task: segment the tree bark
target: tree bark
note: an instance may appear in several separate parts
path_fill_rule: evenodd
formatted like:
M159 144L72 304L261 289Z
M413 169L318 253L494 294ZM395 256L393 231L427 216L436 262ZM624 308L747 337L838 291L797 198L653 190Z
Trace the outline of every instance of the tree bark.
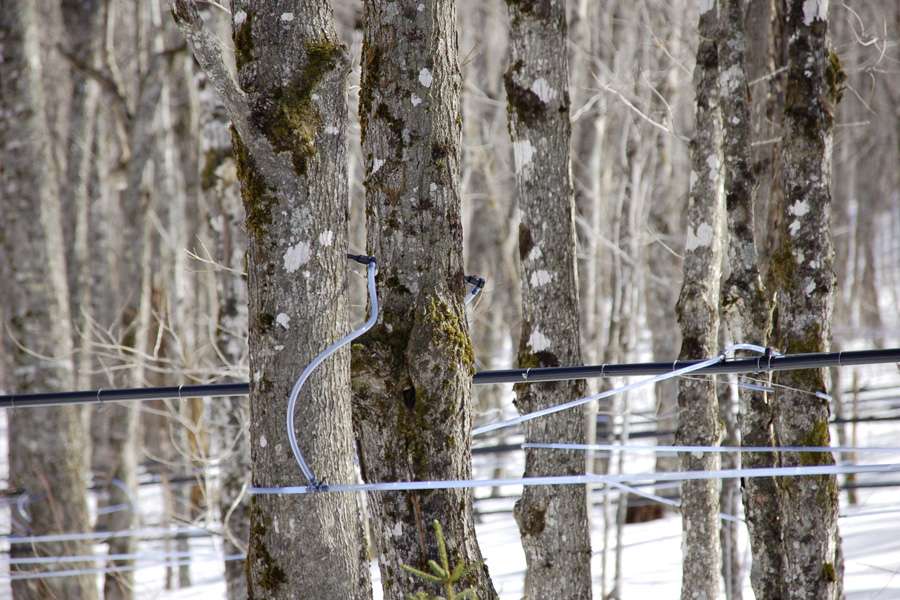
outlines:
M1 0L0 13L0 145L4 165L0 169L0 188L6 221L0 247L13 284L4 287L4 343L10 385L20 393L71 389L74 383L73 345L58 183L46 114L35 7L31 1ZM81 408L57 407L46 409L25 409L9 413L10 448L9 452L10 486L24 489L29 496L27 534L85 532L91 527L86 499L87 456L85 449L86 440ZM75 577L23 580L12 583L14 599L65 598L97 598L95 577L84 575ZM89 543L77 541L41 544L40 552L52 555L82 555L91 553ZM33 556L34 549L28 545L13 545L11 557ZM91 565L73 563L72 569Z
M831 152L834 106L839 102L844 75L837 55L829 49L827 2L790 1L787 28L789 62L785 110L785 128L782 155L785 199L780 243L773 256L770 271L778 289L773 342L784 353L826 352L829 348L834 287L833 250L829 227L831 200ZM779 482L783 533L783 589L786 598L841 599L843 570L838 524L838 495L835 475L783 479ZM829 402L813 394L828 390L827 372L823 369L782 372L774 380L788 387L778 389L775 405L775 434L780 445L829 446ZM831 453L788 453L781 455L782 466L835 464Z
M193 1L178 0L174 12L200 64L220 94L234 125L234 144L246 216L248 239L250 372L251 376L251 446L254 486L276 486L303 483L290 452L284 422L288 395L298 374L317 353L348 331L347 302L343 289L347 271L347 123L346 78L349 67L347 52L337 39L329 6L324 2L233 2L232 20L240 88L231 79L217 43L205 29ZM356 500L352 495L314 494L303 496L276 495L254 496L250 508L250 537L247 560L249 598L369 598L371 592ZM301 394L294 424L303 454L323 482L349 482L354 480L352 432L349 395L349 354L344 350L321 366Z
M759 254L754 235L754 223L757 183L752 156L751 99L746 72L746 51L748 44L745 29L746 0L724 0L721 22L722 37L719 41L720 89L728 101L721 103L724 125L725 196L729 239L726 260L730 270L721 290L723 318L733 341L766 345L771 326L772 298L765 292L759 269ZM751 583L758 600L781 598L781 530L775 480L770 478L747 478L742 483L744 504L752 552ZM765 392L739 388L741 441L748 446L774 446L771 400ZM745 453L740 457L745 468L776 467L776 456L771 453Z
M243 273L247 242L243 229L244 215L231 140L230 123L225 109L202 70L196 78L200 103L201 157L200 185L210 214L209 228L214 244L214 257L219 266L215 276L215 340L218 357L230 372L237 372L246 364L248 316L247 281ZM219 513L225 531L223 543L225 555L246 552L249 536L249 496L245 490L251 470L249 436L250 407L245 397L220 398L211 403L208 418L214 453L220 462ZM244 574L244 561L231 560L224 563L227 596L229 600L244 600L247 596L247 586ZM210 28L217 32L225 28L216 26L219 16L211 13Z
M379 259L379 293L383 307L381 322L353 347L354 422L361 468L365 481L470 479L471 377L474 370L474 358L462 301L464 293L461 209L459 192L460 160L460 76L457 58L455 1L439 0L434 2L369 0L365 4L360 115L366 176L368 251ZM482 561L474 530L470 490L438 490L426 492L377 493L369 497L385 599L398 600L426 584L400 568L403 564L427 569L426 560L436 557L436 543L429 531L433 520L441 521L451 559L475 566ZM473 587L483 600L496 597L485 566L476 567L459 587Z
M691 145L692 173L683 269L684 278L676 309L682 333L682 345L679 359L696 359L713 356L717 352L721 259L721 232L724 215L723 188L722 124L718 88L719 60L716 42L718 34L718 2L702 3L699 27L700 39L694 76L696 92L696 114L695 133ZM682 600L713 600L718 598L720 577L719 510L718 484L715 480L682 482L683 557ZM715 379L680 379L678 396L679 416L676 443L680 445L717 445L721 437ZM717 453L691 453L680 456L683 470L717 470L720 462Z
M570 171L569 82L565 1L545 0L531 4L508 3L511 22L509 66L505 75L509 128L514 150L517 198L521 216L519 231L519 255L522 267L522 325L517 360L520 369L581 364L578 292L575 258L574 209ZM591 599L590 536L585 488L581 486L526 487L514 510L526 556L525 598L537 600L554 598ZM555 414L525 423L525 439L530 442L568 441L583 444L585 436L583 409ZM523 414L585 395L584 380L570 382L516 386L516 408ZM525 477L584 473L584 457L578 452L526 450Z

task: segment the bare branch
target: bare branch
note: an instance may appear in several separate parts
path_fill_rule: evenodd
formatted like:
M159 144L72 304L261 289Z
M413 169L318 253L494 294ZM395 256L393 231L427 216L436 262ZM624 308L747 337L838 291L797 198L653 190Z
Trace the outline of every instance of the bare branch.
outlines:
M77 69L81 71L96 81L113 99L120 118L127 122L132 119L132 114L129 108L127 99L122 89L110 74L101 69L87 63L82 60L75 54L68 50L63 44L59 43L56 47L59 53Z
M172 0L172 12L175 22L184 35L195 58L218 94L234 127L253 158L256 167L266 179L289 185L283 176L285 169L279 168L283 161L277 156L268 140L250 121L251 107L248 98L229 71L223 57L224 50L218 39L207 30L194 0Z

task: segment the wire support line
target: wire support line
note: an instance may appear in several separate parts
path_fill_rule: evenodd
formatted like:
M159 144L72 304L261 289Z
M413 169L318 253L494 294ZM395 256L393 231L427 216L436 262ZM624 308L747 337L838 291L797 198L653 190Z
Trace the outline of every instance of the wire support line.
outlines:
M207 397L217 399L249 395L250 389L247 381L209 384L187 384L176 386L130 388L106 388L89 390L0 395L0 408L18 408L88 404L100 404L112 402L181 399ZM900 348L805 354L726 360L693 372L698 375L739 374L833 367L844 367L896 363L900 363ZM630 363L481 371L474 374L473 385L515 383L535 383L597 378L645 376L662 374L703 361L677 361Z
M23 580L81 576L86 575L102 575L110 573L115 573L133 571L150 568L186 566L194 562L229 561L246 559L244 554L231 554L203 560L179 560L100 568L90 568L43 572L35 571L14 573L7 576L0 576L0 581L7 582Z
M76 541L95 541L100 543L107 539L134 537L140 537L163 534L174 535L194 533L200 532L218 534L216 531L201 527L177 527L173 528L161 527L154 528L137 528L121 530L90 532L79 532L24 536L12 535L0 536L0 542L4 541L10 544L22 544L45 543Z
M653 472L630 474L605 475L591 474L560 476L454 480L408 481L350 484L321 484L317 486L253 487L248 489L249 493L257 495L296 495L314 493L341 493L379 491L383 492L449 489L468 489L484 487L571 485L630 483L653 481L678 481L770 477L784 477L862 473L883 473L900 471L900 462L885 464L833 465L797 467L751 468L703 471Z
M749 344L735 344L728 346L720 355L696 363L639 381L567 402L535 411L510 419L489 424L473 429L472 436L476 436L496 430L513 426L538 418L580 406L596 400L617 395L679 376L694 372L717 364L725 360L727 355L739 350L747 350L771 357L771 351L765 347Z
M687 453L698 452L721 453L770 453L793 452L818 453L840 453L845 452L868 453L900 453L900 447L869 447L847 446L782 446L778 447L766 446L714 446L692 445L654 445L589 444L571 443L531 443L527 442L520 445L522 449L541 449L612 452L621 451L627 452L666 453Z

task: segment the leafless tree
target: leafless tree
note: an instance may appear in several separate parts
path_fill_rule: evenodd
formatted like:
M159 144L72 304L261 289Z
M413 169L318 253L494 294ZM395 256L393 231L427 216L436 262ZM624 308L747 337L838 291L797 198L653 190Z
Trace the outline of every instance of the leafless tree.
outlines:
M684 279L677 305L677 314L682 333L681 359L697 359L714 355L717 350L719 322L719 304L723 222L724 218L722 132L719 85L719 54L717 46L719 2L700 3L699 41L694 78L697 111L694 136L691 147L692 169L684 260ZM718 597L720 587L719 498L716 480L685 481L681 484L683 533L682 600ZM679 419L675 442L681 445L717 445L721 437L715 381L705 378L680 380L678 397ZM719 466L719 456L714 453L683 453L680 459L684 470L716 470Z
M820 352L828 350L834 294L833 250L829 226L831 203L831 150L834 113L845 77L839 59L829 46L827 3L790 1L787 14L788 72L784 112L784 137L782 151L784 204L780 242L771 260L770 275L778 287L773 345L786 353ZM842 598L843 565L837 519L838 509L837 484L834 475L789 479L780 483L780 505L783 542L783 591L787 598ZM780 445L829 446L829 402L815 393L828 389L825 369L780 372L774 379L780 385L775 400L775 435ZM828 453L785 453L780 462L785 466L835 463Z
M575 259L574 208L570 175L569 146L571 127L569 120L569 86L565 2L550 0L526 5L510 4L510 62L504 77L515 166L517 195L521 218L519 229L523 314L518 353L518 367L547 367L581 364L578 292ZM591 598L590 541L584 488L579 486L526 487L514 511L526 556L525 597L532 598ZM580 411L567 411L528 422L525 426L525 439L534 442L567 440L580 444L585 438L584 418ZM585 393L584 380L546 385L518 385L516 405L521 414L566 402ZM578 452L526 450L525 476L583 473L584 459Z
M33 2L6 0L0 3L0 116L0 148L3 156L0 183L6 221L2 237L2 257L13 285L4 286L3 346L7 372L14 374L18 391L70 390L75 381L71 316L62 227L60 193L45 103L37 17ZM80 407L56 407L12 412L9 417L9 432L18 439L9 446L10 482L27 493L27 522L17 526L35 534L88 530L90 522L85 492L88 471L85 430ZM12 583L15 600L54 597L97 598L96 584L89 575L67 578L28 579ZM48 543L42 550L55 555L83 555L89 553L89 544L79 541ZM10 554L14 557L30 554L28 545L16 544Z

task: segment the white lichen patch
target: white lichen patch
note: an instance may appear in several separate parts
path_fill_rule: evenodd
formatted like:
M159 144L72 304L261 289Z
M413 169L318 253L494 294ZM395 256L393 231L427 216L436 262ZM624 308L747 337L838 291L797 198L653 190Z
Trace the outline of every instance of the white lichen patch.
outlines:
M330 126L326 126L324 130L326 134L333 135L338 135L340 132L339 128L333 125L328 125Z
M806 284L804 288L804 291L806 295L810 295L814 292L816 288L816 284L814 280L810 279L809 279Z
M717 153L710 153L707 158L707 165L709 173L709 177L712 182L718 177L719 173L719 158Z
M395 525L392 530L393 537L397 538L401 538L403 534L403 526L401 521L397 521Z
M720 74L720 82L725 89L731 92L737 92L741 80L742 70L739 65L733 65Z
M818 19L823 21L827 21L828 5L828 0L805 0L803 6L804 23L807 25L811 25L814 20Z
M516 173L525 173L530 171L535 150L530 141L526 140L515 141L513 144L514 164Z
M283 257L283 268L289 273L294 273L303 265L309 262L311 256L309 242L302 241L292 246L289 246Z
M804 216L810 212L810 208L809 204L805 199L800 201L796 202L789 207L789 213L794 216L799 218Z
M419 105L423 102L422 98L421 98L415 94L411 94L411 105L415 107Z
M334 234L332 230L328 230L324 232L322 232L319 236L318 240L321 246L329 247L332 245L334 238Z
M540 352L548 349L551 345L551 340L536 328L529 337L528 343L533 352Z
M714 229L709 224L704 222L699 225L696 229L688 228L687 237L685 248L686 251L691 251L701 247L709 247L713 241Z
M282 312L277 315L275 320L277 324L286 330L290 329L289 328L290 322L290 318L287 314Z
M789 228L789 232L791 236L796 236L801 228L801 224L799 220L795 220L790 223Z
M259 444L261 448L266 448L267 446L267 440L265 436L266 435L261 435L260 439L259 440Z
M376 174L385 163L384 159L376 158L373 161L372 174Z
M233 22L235 26L240 26L246 21L247 17L247 13L243 10L239 10L234 14L233 18Z
M534 245L525 260L534 261L539 260L543 255L542 249L538 245Z
M556 90L554 90L544 78L538 78L531 84L531 91L535 93L541 101L546 104L556 98L558 94Z
M291 12L286 12L281 14L280 19L283 22L292 22L294 19L294 14Z
M420 84L424 87L429 88L431 87L433 80L433 76L429 69L425 68L422 68L419 73L418 79Z
M418 13L424 11L425 7L425 5L421 3L419 3L416 8Z
M552 281L553 275L545 270L539 270L532 273L530 280L532 287L540 287Z

